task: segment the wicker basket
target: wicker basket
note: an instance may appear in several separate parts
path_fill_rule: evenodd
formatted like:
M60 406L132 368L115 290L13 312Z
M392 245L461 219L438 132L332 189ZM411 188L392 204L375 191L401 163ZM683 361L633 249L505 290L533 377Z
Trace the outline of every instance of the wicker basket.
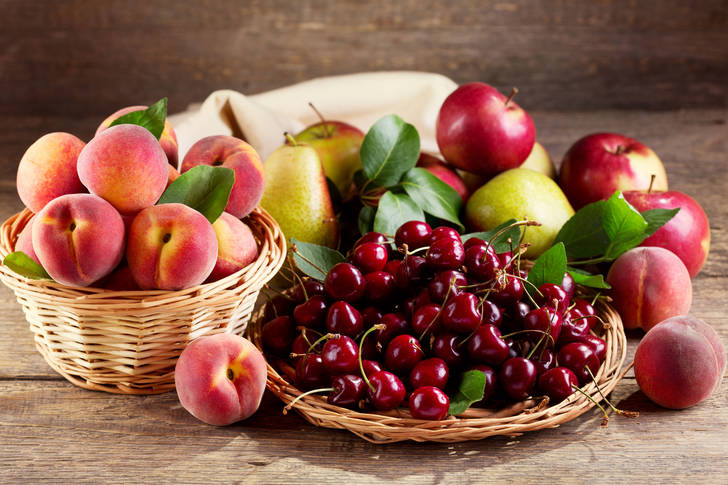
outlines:
M518 436L525 432L554 427L574 419L595 405L581 393L574 393L566 400L549 407L547 398L526 400L503 409L494 410L472 407L459 417L450 416L443 421L413 420L407 408L400 408L389 412L366 413L328 404L325 398L318 395L309 395L296 402L292 407L312 425L347 430L368 441L380 444L407 440L441 442L457 442L475 440L497 435ZM599 303L599 314L604 322L595 332L605 340L607 347L607 355L595 377L597 384L592 383L581 388L597 402L612 391L624 374L622 368L626 355L626 339L620 315L607 303ZM287 405L302 393L284 379L269 362L267 369L268 373L267 388ZM262 350L262 334L263 314L260 308L252 318L247 335Z
M36 347L50 366L74 384L84 388L124 394L154 394L174 389L174 368L177 358L188 343L203 335L224 332L243 334L262 286L274 276L285 260L286 243L278 225L264 210L257 208L245 219L259 243L259 258L245 268L221 280L178 291L113 291L97 288L70 287L52 281L26 279L0 264L0 279L13 290L35 337ZM5 221L0 228L0 254L3 258L13 250L18 236L33 214L26 209Z

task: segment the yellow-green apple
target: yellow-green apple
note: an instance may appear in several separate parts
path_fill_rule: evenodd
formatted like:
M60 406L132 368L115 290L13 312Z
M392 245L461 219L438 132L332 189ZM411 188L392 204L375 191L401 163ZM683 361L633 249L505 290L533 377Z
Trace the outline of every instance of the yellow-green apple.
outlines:
M345 201L351 196L354 173L361 168L360 149L365 134L356 127L344 122L326 120L310 126L294 136L295 141L307 144L315 149L323 166L324 172L337 188Z
M234 170L235 180L225 211L240 219L246 216L259 204L265 185L264 167L256 150L250 145L244 141L234 137L225 135L213 135L201 139L194 144L185 155L181 168L182 173L198 165L222 166Z
M55 132L44 135L34 142L26 151L20 161L17 172L16 185L21 200L32 212L37 213L49 202L59 196L72 193L81 193L86 191L77 173L77 161L80 153L86 144L72 134L60 132Z
M650 148L636 140L619 134L609 133L596 133L581 138L565 154L559 173L559 183L575 209L599 200L607 199L617 190L623 191L634 190L647 190L651 183L652 174L655 176L653 190L667 190L668 184L665 169L660 159Z
M60 283L73 286L87 286L110 273L119 263L123 255L125 238L124 225L121 216L113 206L103 199L93 194L68 194L56 198L50 202L35 216L32 231L32 246L42 266L54 280Z
M467 201L470 193L462 179L458 173L447 165L441 160L435 156L425 152L421 152L420 156L417 163L417 166L425 169L453 188L461 197L463 201Z
M207 424L223 426L248 418L257 411L264 393L267 374L266 363L262 354L249 340L234 334L223 333L196 339L183 350L176 364L175 371L175 385L180 402L184 408L194 416Z
M243 221L224 211L212 225L218 241L218 254L216 263L207 281L215 281L234 273L245 267L258 257L258 246L250 228Z
M26 224L26 225L19 235L16 241L14 250L23 252L37 263L41 264L33 248L32 241L32 227L36 216L33 216Z
M509 97L505 97L496 88L483 83L475 82L460 86L446 98L439 112L436 124L436 137L440 151L447 162L463 170L481 175L494 175L506 170L519 167L526 159L532 150L535 139L535 128L531 117Z
M670 317L685 314L689 311L692 301L692 289L690 275L681 260L669 250L658 247L637 247L626 252L617 258L610 268L606 280L611 287L609 291L614 308L618 311L627 329L643 328L646 332L662 321Z
M680 208L679 212L668 222L640 244L640 246L655 246L667 249L676 254L686 266L691 278L695 277L699 272L707 259L710 247L710 228L708 218L700 205L691 197L684 193L676 191L628 191L624 193L625 199L640 212L653 209L671 209Z
M130 214L155 204L165 189L168 179L169 170L166 156L156 138L146 129L138 125L124 124L111 127L98 134L85 146L79 155L77 167L80 180L89 191L107 200L122 214Z
M530 244L525 254L528 258L535 258L551 247L557 234L565 222L574 214L574 210L557 184L544 174L528 169L519 168L506 171L493 178L471 195L465 210L466 223L470 231L484 231L489 230L511 219L523 220L523 218L540 222L540 226L527 227L524 236L524 242Z
M159 139L160 144L166 154L168 163L176 169L178 168L178 146L176 134L170 122L166 118L164 127ZM130 113L147 109L147 106L140 105L123 108L115 112L106 118L98 127L95 134L97 135L109 127L112 122L122 116Z
M129 232L126 251L126 258L133 277L140 288L147 289L178 290L198 285L204 282L211 273L217 259L218 251L217 237L211 223L199 212L178 202L153 206L143 210L132 221Z

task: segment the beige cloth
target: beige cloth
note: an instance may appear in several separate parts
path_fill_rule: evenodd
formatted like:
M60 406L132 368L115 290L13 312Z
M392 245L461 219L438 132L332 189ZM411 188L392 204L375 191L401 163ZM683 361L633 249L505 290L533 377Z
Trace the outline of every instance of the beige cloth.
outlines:
M435 137L435 125L438 112L443 101L457 86L452 80L439 74L418 72L375 72L320 78L259 94L247 96L232 90L215 91L200 105L192 107L187 111L169 117L178 137L180 161L191 145L201 138L211 135L235 135L243 138L255 148L264 160L284 142L283 133L287 131L294 133L319 120L307 103L312 102L327 119L349 122L366 132L375 121L388 114L396 114L415 126L420 134L422 150L437 153L438 149Z

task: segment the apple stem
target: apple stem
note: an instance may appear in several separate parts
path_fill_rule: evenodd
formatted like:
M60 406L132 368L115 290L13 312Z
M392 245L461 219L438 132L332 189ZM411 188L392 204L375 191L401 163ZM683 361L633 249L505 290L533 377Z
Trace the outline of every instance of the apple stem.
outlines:
M618 145L615 151L615 155L621 155L626 152L626 147L625 147L622 145Z
M319 118L324 130L325 138L329 138L333 136L333 132L332 131L330 132L327 125L326 120L322 114L315 106L312 102L309 101L308 104L316 114Z
M506 100L505 102L505 106L508 106L509 102L513 99L518 92L519 92L518 89L519 88L513 87L509 96Z
M653 188L653 184L654 184L656 178L656 174L651 174L650 184L649 185L647 193L650 194Z

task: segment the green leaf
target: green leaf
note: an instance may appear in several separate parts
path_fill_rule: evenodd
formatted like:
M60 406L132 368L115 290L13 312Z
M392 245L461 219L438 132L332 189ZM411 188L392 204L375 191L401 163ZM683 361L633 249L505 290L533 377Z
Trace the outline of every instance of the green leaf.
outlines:
M200 212L213 224L224 210L228 202L235 179L234 171L228 168L216 166L198 165L183 173L166 189L158 201L157 205L168 203L182 203Z
M616 191L606 202L603 215L602 222L604 229L610 240L609 246L605 252L606 259L615 259L624 252L638 245L644 238L645 231L647 228L647 223L640 213L626 201L620 191Z
M362 235L368 232L372 231L376 210L375 208L368 206L363 206L360 211L358 217L358 229Z
M24 277L32 279L52 279L42 266L35 261L22 251L16 251L9 254L3 259L2 263L13 271Z
M383 234L393 236L398 228L406 222L413 220L424 220L424 214L421 208L406 194L396 194L388 190L380 199L377 211L374 220L374 230Z
M327 247L301 241L291 238L291 247L297 249L292 252L295 264L300 270L310 277L320 281L324 280L329 270L335 265L347 259L338 251Z
M610 243L610 239L603 227L602 220L606 201L598 201L585 206L575 213L561 228L555 239L555 243L563 242L569 258L589 258L603 255Z
M415 166L420 153L420 138L414 126L405 122L396 115L389 115L380 119L370 128L363 141L360 152L363 172L369 180L383 187L389 187L398 183L402 176L409 170Z
M415 167L406 172L402 179L401 184L407 194L427 213L455 224L463 231L464 227L458 217L462 204L462 200L458 193L450 186L434 175L422 168Z
M534 286L525 285L527 290L532 294L535 286L537 288L546 283L561 284L566 271L567 261L564 244L560 242L554 245L537 259L528 274L527 280Z
M675 216L679 212L680 208L670 209L665 209L660 208L643 211L641 214L647 224L647 226L644 232L644 239L648 238Z
M455 416L464 413L472 403L482 400L485 388L485 375L482 371L476 370L471 370L463 373L457 392L450 400L450 405L448 414Z
M604 289L611 289L610 285L604 281L604 276L601 274L592 274L586 271L576 268L568 267L567 270L577 284L593 288Z
M167 112L167 98L165 97L146 109L132 112L124 115L113 121L109 126L114 126L124 124L133 124L141 126L145 128L149 131L159 140L164 128Z
M521 236L521 231L520 227L516 226L509 229L492 241L492 245L497 253L502 253L508 251L517 246ZM477 237L487 242L497 233L500 231L516 222L516 219L510 219L491 230L482 232L469 233L461 236L462 241L465 242L470 238ZM507 242L510 238L511 243Z

